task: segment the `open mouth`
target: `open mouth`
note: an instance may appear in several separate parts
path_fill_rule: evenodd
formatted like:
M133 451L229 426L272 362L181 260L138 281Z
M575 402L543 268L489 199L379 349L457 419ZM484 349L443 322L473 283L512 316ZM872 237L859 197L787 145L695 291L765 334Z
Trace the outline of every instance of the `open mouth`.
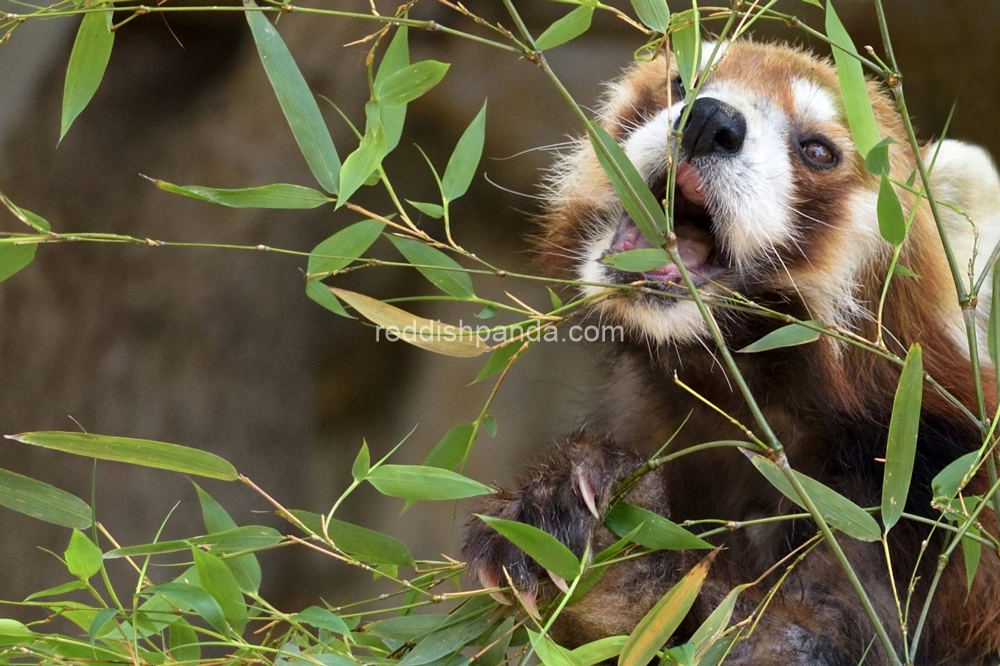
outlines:
M717 238L713 230L713 221L707 208L705 196L701 189L701 181L697 169L686 161L678 165L676 180L676 198L674 208L674 230L677 240L677 250L684 265L688 270L696 285L701 285L721 274L727 267L722 258ZM652 248L652 244L640 231L630 216L624 215L613 239L612 244L605 256L637 249ZM681 284L681 276L678 267L672 263L662 267L640 274L619 271L620 279L627 282L643 279L670 284ZM666 176L657 191L665 198Z

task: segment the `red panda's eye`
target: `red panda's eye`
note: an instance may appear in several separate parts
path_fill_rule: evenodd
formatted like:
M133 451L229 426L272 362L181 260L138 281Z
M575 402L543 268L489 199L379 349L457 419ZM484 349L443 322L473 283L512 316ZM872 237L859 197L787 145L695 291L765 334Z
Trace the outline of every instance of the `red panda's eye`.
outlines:
M838 162L838 156L834 149L824 141L816 138L804 139L800 144L800 149L804 162L811 168L815 170L823 170L833 168Z

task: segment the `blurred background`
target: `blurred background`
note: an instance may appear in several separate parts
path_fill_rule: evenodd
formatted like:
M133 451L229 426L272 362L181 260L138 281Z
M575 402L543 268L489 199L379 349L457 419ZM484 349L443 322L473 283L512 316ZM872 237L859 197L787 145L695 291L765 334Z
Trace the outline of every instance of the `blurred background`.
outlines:
M445 358L402 344L376 343L372 329L329 313L304 297L302 259L265 253L79 243L41 247L34 264L0 286L0 435L36 430L78 430L167 441L209 450L226 458L287 507L325 512L349 482L351 462L364 437L377 457L415 428L396 462L418 463L451 426L474 420L488 395L492 382L470 385L484 361ZM138 174L183 184L236 187L282 182L315 185L271 90L241 13L148 14L119 30L106 77L92 102L57 147L62 86L77 21L28 21L0 49L0 192L49 220L56 231L110 232L163 240L272 246L306 251L359 216L346 211L234 211L163 193ZM508 270L533 271L530 239L540 180L553 158L550 148L580 131L568 107L534 65L503 52L438 33L410 30L411 60L432 58L453 64L443 83L409 107L404 138L385 166L405 198L433 201L434 183L414 144L419 144L441 170L462 131L488 97L486 149L472 190L452 208L457 242ZM924 139L939 134L954 103L950 135L986 146L1000 156L1000 78L996 77L1000 4L986 0L887 0L886 7L910 107ZM595 349L561 343L538 345L515 366L492 411L500 426L496 436L480 435L466 473L487 483L511 482L525 463L582 422L600 399L601 360ZM147 543L176 502L163 538L190 536L201 529L197 500L190 484L179 475L102 462L97 469L97 516L123 544ZM314 92L333 99L354 122L364 124L366 46L344 46L377 29L373 22L291 14L282 16L279 29ZM402 501L383 498L365 486L342 509L342 518L389 532L407 543L419 559L457 553L466 506L420 504L401 515ZM263 556L265 597L287 612L325 598L334 604L364 597L371 578L301 549L286 548ZM70 533L0 508L0 599L15 600L68 579L64 566L40 548L62 553ZM548 60L578 101L590 106L643 42L640 34L600 11L586 36L550 52ZM88 460L0 440L0 465L89 498L93 466ZM337 280L339 285L381 297L433 293L431 285L412 269L363 270ZM241 524L266 524L286 529L261 498L237 483L206 482L205 486ZM842 0L836 6L858 45L881 44L872 3ZM518 3L535 35L568 10L564 4L524 0ZM476 288L499 299L505 288L543 309L549 298L534 284L492 281ZM458 29L475 30L471 22L441 4L424 0L412 14ZM781 39L826 51L786 26L760 21L754 33L759 40ZM342 159L357 142L330 106L321 103ZM791 0L777 7L821 26L821 11ZM365 187L355 201L380 212L390 211L380 193ZM472 310L426 307L422 315L471 321ZM500 19L501 3L470 0L470 10ZM366 0L341 0L335 9L366 12ZM0 12L28 11L14 0L0 0ZM0 231L23 231L3 210ZM391 14L395 4L376 0L378 9Z

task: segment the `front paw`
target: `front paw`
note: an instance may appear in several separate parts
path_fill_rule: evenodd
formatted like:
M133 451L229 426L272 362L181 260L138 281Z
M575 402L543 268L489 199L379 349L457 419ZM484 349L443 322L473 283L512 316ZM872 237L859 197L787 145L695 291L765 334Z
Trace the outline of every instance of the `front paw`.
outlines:
M619 447L608 436L593 436L581 431L562 444L547 463L531 471L526 482L517 490L501 490L483 502L477 513L525 523L552 534L580 558L593 541L613 494L619 483L644 462L640 457ZM480 519L475 517L470 521L464 549L464 557L485 588L505 587L508 575L528 609L534 612L537 599L552 596L555 587L567 591L567 582L545 569ZM510 603L503 595L496 595L499 601Z

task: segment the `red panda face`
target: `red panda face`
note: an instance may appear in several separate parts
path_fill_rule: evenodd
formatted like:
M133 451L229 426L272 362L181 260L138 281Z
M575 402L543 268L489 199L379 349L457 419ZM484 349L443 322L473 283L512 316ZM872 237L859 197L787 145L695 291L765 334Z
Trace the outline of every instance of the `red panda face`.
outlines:
M879 179L869 173L851 138L839 93L836 72L829 63L789 47L738 42L722 46L717 65L693 102L680 145L675 194L675 232L680 256L701 291L722 296L732 291L771 303L794 302L803 316L857 331L875 319L871 291L885 278L893 248L880 236L876 208ZM654 294L609 298L598 304L601 311L651 341L675 344L707 338L707 330L694 303L687 299L677 268L671 265L643 274L625 273L602 262L609 254L651 246L620 206L588 144L566 158L553 179L553 207L547 218L546 241L558 247L549 253L575 255L574 276L585 283L584 294L597 295L605 285L646 281ZM663 58L633 67L622 80L613 85L600 119L617 140L657 197L666 198L667 157L686 102L675 70ZM922 286L947 314L940 324L962 337L959 308L947 306L949 277L932 222L921 206L906 246L908 267L930 278ZM871 86L873 105L882 136L896 139L891 151L892 177L905 182L915 168L902 127L891 101ZM982 150L946 141L947 152L974 151L974 166L997 190L995 171ZM994 225L980 252L987 256L998 233ZM958 236L971 238L969 224L953 221ZM898 189L905 210L914 205L915 197ZM943 175L937 180L964 181L967 175ZM703 44L706 60L714 45Z

